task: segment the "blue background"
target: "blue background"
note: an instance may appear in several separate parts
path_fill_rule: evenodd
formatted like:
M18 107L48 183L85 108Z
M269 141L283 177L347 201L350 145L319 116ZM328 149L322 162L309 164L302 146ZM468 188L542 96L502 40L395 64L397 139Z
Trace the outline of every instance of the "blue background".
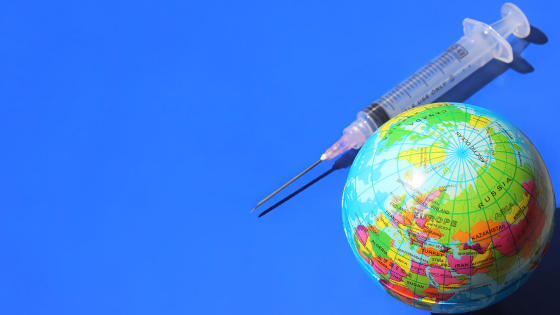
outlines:
M354 120L356 113L462 37L462 20L467 17L489 23L497 21L502 1L198 1L81 1L0 1L0 314L382 314L425 314L396 301L377 288L359 267L344 236L340 211L341 195L348 169L335 172L263 218L249 212L256 203L314 161L341 135L341 130ZM560 142L558 138L558 57L559 47L558 2L515 1L531 22L549 37L547 45L529 45L523 54L536 71L522 75L509 69L466 102L496 111L524 131L537 147L548 166L557 196L560 191ZM550 310L559 303L539 287L555 276L560 247L553 244L542 265L516 296L507 300L518 311L529 305ZM332 162L324 163L265 207L330 168ZM526 304L524 294L534 294Z

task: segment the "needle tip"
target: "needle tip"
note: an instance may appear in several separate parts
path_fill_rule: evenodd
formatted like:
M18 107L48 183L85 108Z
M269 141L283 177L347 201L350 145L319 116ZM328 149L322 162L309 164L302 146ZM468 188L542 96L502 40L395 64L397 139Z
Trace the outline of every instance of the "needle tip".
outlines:
M324 160L322 159L326 155L322 155L321 159L316 162L299 174L293 178L285 184L261 201L255 206L251 212L251 213L258 207L271 198L275 195L280 191L297 179Z

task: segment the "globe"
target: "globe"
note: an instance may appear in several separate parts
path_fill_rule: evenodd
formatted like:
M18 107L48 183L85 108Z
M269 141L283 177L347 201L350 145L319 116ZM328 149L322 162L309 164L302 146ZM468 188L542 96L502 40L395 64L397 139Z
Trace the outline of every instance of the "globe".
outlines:
M342 213L346 236L359 263L372 280L394 298L413 307L437 313L458 313L476 310L489 306L508 296L524 283L535 269L546 251L552 234L555 202L550 177L541 157L534 146L522 132L506 120L486 109L459 103L436 103L411 109L391 119L372 135L360 150L350 170L343 194Z

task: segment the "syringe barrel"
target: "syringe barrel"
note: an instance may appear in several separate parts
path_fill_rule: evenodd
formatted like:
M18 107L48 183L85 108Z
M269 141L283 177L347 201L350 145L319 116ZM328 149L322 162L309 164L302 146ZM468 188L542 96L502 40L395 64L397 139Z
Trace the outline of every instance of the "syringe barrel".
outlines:
M401 83L387 93L358 113L358 117L371 117L372 122L378 126L380 126L388 120L409 109L422 105L431 103L473 72L493 58L483 53L492 47L478 47L472 44L465 35L459 41Z
M493 45L488 45L487 41L473 43L468 36L463 36L460 40L426 65L359 113L359 116L376 116L383 109L386 114L387 120L409 109L422 105L431 103L454 86L494 57L487 53L493 49Z
M530 25L522 11L512 3L506 3L501 8L502 19L492 24L496 29L495 31L490 25L470 19L465 19L463 23L465 35L441 54L390 91L358 113L358 119L344 130L344 136L323 154L322 160L331 159L350 148L360 148L375 131L390 119L403 112L414 107L431 103L493 58L509 63L513 57L511 45L504 39L512 33L520 38L529 35Z
M465 78L494 58L509 63L513 57L511 45L504 38L513 33L517 36L524 37L528 35L530 27L529 23L521 10L511 3L507 3L502 6L502 19L492 25L499 29L494 30L490 25L467 18L463 22L465 35L444 52L380 98L358 113L358 119L365 119L374 128L372 134L380 126L388 120L405 111L414 107L431 103ZM366 135L366 139L372 135Z

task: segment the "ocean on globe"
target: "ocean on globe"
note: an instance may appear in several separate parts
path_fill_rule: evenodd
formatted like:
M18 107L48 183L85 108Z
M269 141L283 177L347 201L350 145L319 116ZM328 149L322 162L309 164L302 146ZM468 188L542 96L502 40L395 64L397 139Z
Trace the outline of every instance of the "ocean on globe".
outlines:
M491 111L475 106L458 103L437 103L411 109L395 117L382 126L361 148L350 170L343 194L342 213L346 236L357 259L370 278L394 298L413 307L437 313L458 313L476 310L489 306L508 296L527 280L546 252L552 232L555 201L549 174L541 157L529 139L516 127Z

